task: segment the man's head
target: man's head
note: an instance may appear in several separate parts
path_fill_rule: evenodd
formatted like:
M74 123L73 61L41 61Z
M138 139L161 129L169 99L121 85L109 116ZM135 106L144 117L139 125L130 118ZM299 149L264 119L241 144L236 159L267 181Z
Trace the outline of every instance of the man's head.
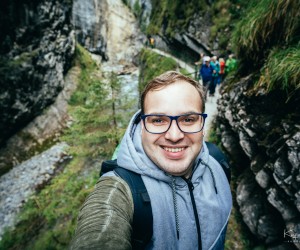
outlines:
M212 56L211 59L214 63L215 62L217 61L217 56Z
M155 117L152 116L143 118L142 129L142 142L144 150L148 156L159 168L168 173L177 176L190 176L194 162L202 147L204 119L202 115L205 107L203 90L199 83L174 71L170 71L161 75L149 82L142 94L141 99L141 106L143 115L159 115ZM150 123L156 124L154 129L150 127ZM161 128L167 123L165 130ZM167 117L172 116L173 120ZM176 116L182 116L177 119Z

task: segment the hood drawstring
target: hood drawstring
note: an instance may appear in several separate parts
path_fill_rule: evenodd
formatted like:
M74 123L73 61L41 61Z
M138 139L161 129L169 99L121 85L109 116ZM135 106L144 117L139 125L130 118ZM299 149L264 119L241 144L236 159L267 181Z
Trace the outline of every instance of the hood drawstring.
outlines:
M202 160L201 162L207 167L208 167L209 170L211 174L213 181L213 183L216 194L218 194L217 187L216 188L216 183L215 179L214 174L210 166Z
M177 235L177 239L179 240L179 227L178 210L177 205L176 190L175 179L172 175L171 177L172 181L172 189L173 201L175 216L176 231ZM218 194L217 188L216 185L215 177L213 172L210 166L202 160L200 158L196 165L198 166L199 162L203 163L209 170L211 174L213 181L213 183L216 194Z
M178 214L177 201L176 194L175 179L174 177L170 177L172 178L172 186L173 202L175 214L175 219L176 229L177 235L177 239L179 239L179 225Z

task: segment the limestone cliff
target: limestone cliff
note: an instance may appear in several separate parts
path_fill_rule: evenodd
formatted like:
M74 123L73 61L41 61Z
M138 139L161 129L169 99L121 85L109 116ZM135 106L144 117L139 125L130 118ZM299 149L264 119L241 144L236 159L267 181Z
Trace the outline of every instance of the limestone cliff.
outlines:
M85 1L79 0L74 0L72 10L72 22L74 26L76 36L76 40L83 46L92 53L100 55L107 60L106 50L107 42L106 38L107 34L107 30L105 16L108 7L106 1L90 0Z
M5 0L0 2L0 28L1 32L0 43L0 144L1 147L9 137L23 127L35 117L42 113L45 108L54 101L57 95L64 86L64 74L69 69L74 49L75 43L71 21L71 1L59 1L37 0L31 1L25 0L21 2L14 0L11 1Z
M115 1L111 0L99 1L101 0L73 0L73 22L76 34L76 40L83 46L92 53L100 55L102 59L116 62L122 60L132 61L134 56L137 55L141 48L144 37L139 30L137 21L133 14L125 4L120 0Z

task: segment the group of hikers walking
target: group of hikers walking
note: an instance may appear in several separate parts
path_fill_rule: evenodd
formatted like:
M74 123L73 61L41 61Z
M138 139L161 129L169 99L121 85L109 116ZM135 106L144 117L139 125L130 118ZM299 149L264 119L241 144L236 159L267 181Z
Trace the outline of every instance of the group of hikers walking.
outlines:
M215 92L216 86L222 82L227 74L236 69L237 65L237 62L233 54L229 55L229 56L225 63L225 59L220 57L218 60L217 56L213 56L211 57L202 55L201 53L200 57L200 61L195 63L197 65L201 64L198 76L199 79L202 79L203 84L205 91L205 96L207 96L207 92L209 92L209 96L214 96Z

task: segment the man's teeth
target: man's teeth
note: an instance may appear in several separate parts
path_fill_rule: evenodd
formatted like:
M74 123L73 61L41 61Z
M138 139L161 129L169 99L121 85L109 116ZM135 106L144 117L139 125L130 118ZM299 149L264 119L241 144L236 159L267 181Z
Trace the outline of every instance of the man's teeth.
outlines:
M182 151L185 149L183 148L170 148L164 147L164 151L165 150L169 152L173 152L173 153Z

